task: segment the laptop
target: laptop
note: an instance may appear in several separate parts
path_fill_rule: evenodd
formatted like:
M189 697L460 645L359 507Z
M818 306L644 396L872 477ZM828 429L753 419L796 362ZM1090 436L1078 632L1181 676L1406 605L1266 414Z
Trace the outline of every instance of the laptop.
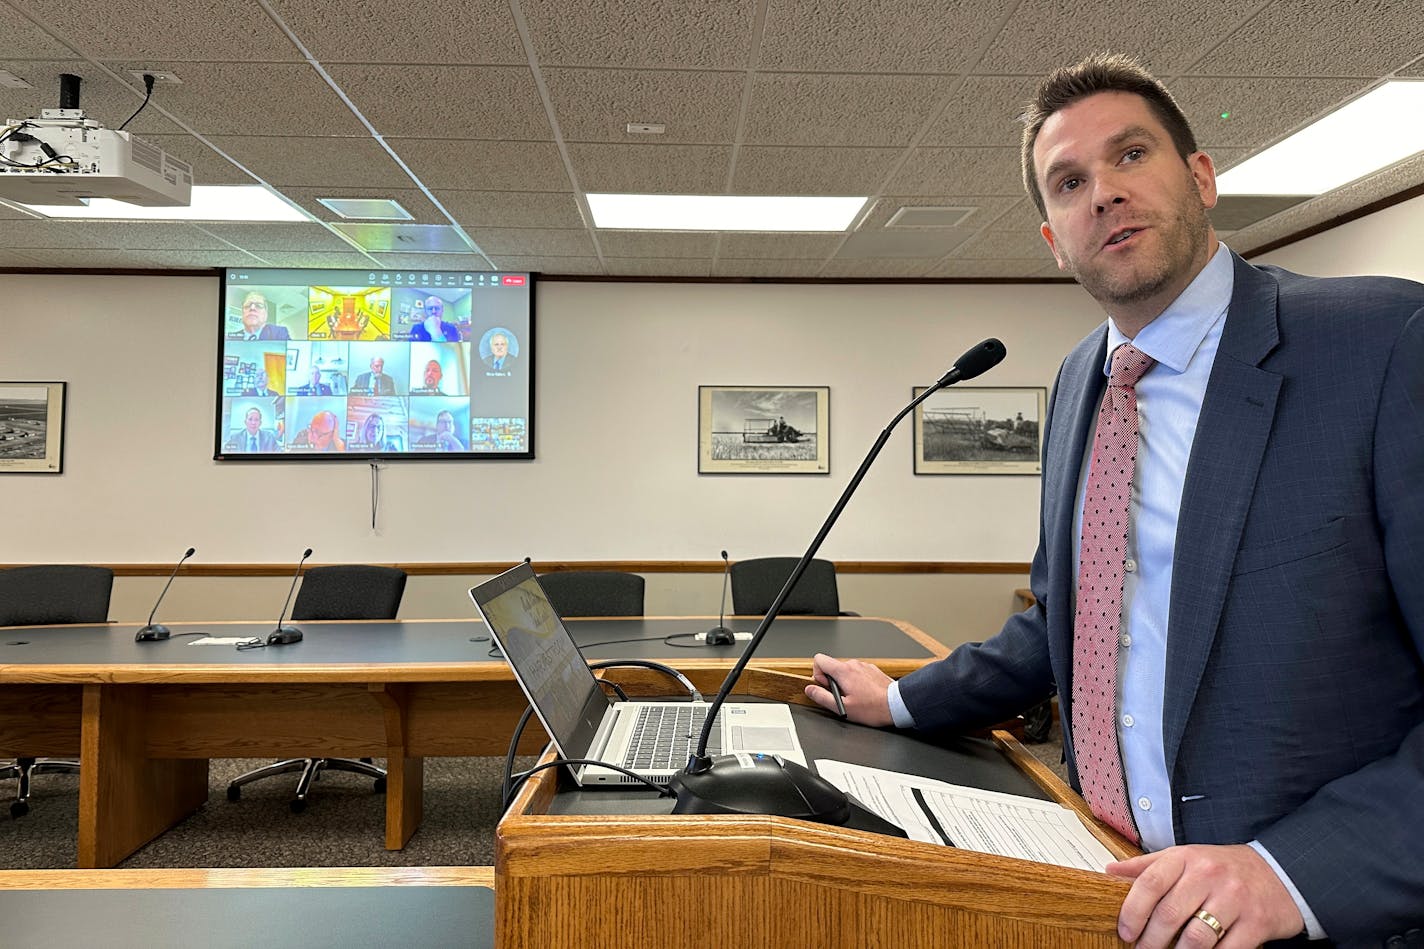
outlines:
M507 660L517 681L562 758L602 761L625 767L662 786L685 766L702 729L709 702L616 702L598 683L527 561L468 591ZM709 755L739 752L777 754L805 765L806 761L788 706L776 703L727 703L723 704L706 748ZM599 765L570 765L570 769L580 786L642 784L632 777Z

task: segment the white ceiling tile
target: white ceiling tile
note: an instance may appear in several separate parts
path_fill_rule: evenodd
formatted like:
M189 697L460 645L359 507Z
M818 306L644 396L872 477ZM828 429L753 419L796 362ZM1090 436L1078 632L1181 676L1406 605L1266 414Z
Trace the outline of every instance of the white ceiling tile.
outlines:
M381 136L530 141L551 141L553 133L531 72L527 66L476 66L426 65L414 70L410 65L364 64L329 66L329 74Z
M392 188L409 188L411 180L373 139L350 138L284 137L249 135L244 136L211 136L213 143L262 179L276 186Z
M604 258L607 274L615 276L692 277L705 277L710 275L711 267L710 259L699 260L686 258Z
M641 0L637 4L613 0L583 0L577 3L547 1L525 3L523 7L535 49L542 63L551 66L589 66L704 68L739 68L747 65L747 53L757 10L757 0L724 0L714 3L688 3L683 0Z
M846 235L839 233L727 233L722 236L718 250L718 258L761 259L765 260L824 259L834 252Z
M0 249L0 267L19 268L26 268L40 265L35 256L29 256L16 251Z
M7 5L0 5L0 60L68 58L74 56L76 52L57 40L18 11ZM2 68L11 69L7 65Z
M813 279L818 276L822 261L806 259L785 259L779 260L735 258L719 258L712 267L711 276L720 277L776 278L799 279Z
M432 189L569 192L571 184L556 145L544 142L500 142L465 140L420 139L393 139L388 142L424 184Z
M507 228L471 228L468 232L485 254L493 256L513 255L564 257L592 256L596 252L587 230L577 229Z
M258 69L249 63L146 62L131 60L108 64L121 74L139 68L171 68L181 76L183 83L156 85L153 103L203 135L254 133L264 135L317 136L333 135L362 136L369 134L331 88L310 65L303 63L265 63Z
M1167 4L1135 2L1127 4L1085 3L1072 0L1022 0L975 70L982 73L1013 73L1041 77L1056 68L1101 51L1128 51L1159 75L1169 75L1186 67L1193 57L1220 40L1223 31L1241 20L1243 5L1229 0L1194 0L1190 3Z
M472 254L372 253L381 268L405 270L433 270L487 272L493 269L486 258Z
M597 257L566 257L550 258L513 255L495 257L495 263L500 271L524 271L555 275L579 275L604 274L604 267Z
M920 144L928 146L979 146L992 145L1018 147L1024 126L1017 120L1037 84L1037 80L1020 77L974 77L967 78L950 105L924 136Z
M36 0L11 0L69 40L75 50L95 60L141 58L169 61L250 62L256 70L261 63L301 60L300 52L256 3L226 3L217 8L207 0L105 0L101 3L41 3Z
M993 0L959 0L950 4L938 0L769 0L758 67L769 70L956 74L972 63L981 47L990 38L1001 15L1001 4Z
M1393 70L1417 58L1424 47L1424 17L1416 4L1382 0L1355 0L1346 4L1336 0L1275 0L1252 20L1212 49L1210 53L1191 67L1194 74L1215 75L1353 76L1367 79Z
M900 229L862 230L849 236L836 253L836 259L871 258L894 258L911 259L938 258L950 253L976 233L974 228L938 228L934 229Z
M84 238L91 246L115 249L142 250L190 250L201 251L216 250L232 252L230 244L191 224L173 224L157 222L89 221L68 223L72 226L85 228Z
M268 262L269 266L277 267L370 270L377 262L372 255L354 251L347 253L295 250L291 251L260 251L260 257Z
M1021 258L1033 260L1052 260L1052 254L1038 229L1028 231L1012 230L992 230L984 231L964 242L954 252L953 257L973 259L981 258L996 259Z
M1024 259L995 260L991 259L968 260L956 258L938 263L927 272L927 276L939 278L964 278L1005 279L1022 278L1039 275L1043 268L1040 262Z
M1349 79L1271 78L1188 78L1177 79L1173 84L1173 94L1192 127L1201 148L1215 155L1218 149L1250 147L1254 143L1269 142L1285 136L1299 127L1332 110L1359 91L1359 81ZM1221 119L1222 112L1230 112L1229 119Z
M868 258L864 259L834 259L827 262L818 275L825 278L917 278L927 276L930 269L938 263L937 258L914 259L885 259Z
M741 73L699 71L548 68L543 73L554 112L564 141L668 144L730 141L735 134L745 76ZM628 133L629 122L663 124L667 130L658 136Z
M541 192L512 192L441 190L434 194L459 224L467 228L502 227L576 228L586 226L573 193Z
M236 250L219 251L213 250L133 250L102 249L86 250L29 250L25 255L34 258L38 266L61 268L138 269L206 269L230 266L248 266L265 262Z
M748 143L763 145L908 145L958 82L944 77L877 75L859 76L774 73L754 75L743 140Z
M714 251L717 235L713 232L666 232L611 230L595 230L595 234L600 251L604 257L647 257L656 256L698 258L711 257Z
M921 147L914 150L885 190L902 195L957 193L1014 196L1023 194L1019 149L1004 147Z
M888 148L815 147L746 146L739 150L731 191L737 194L866 196L879 192L895 161L904 153L902 149Z
M580 185L585 192L602 193L714 194L724 193L732 148L722 146L575 143L568 146L569 156Z
M416 4L344 4L321 0L268 0L279 16L318 60L324 63L361 62L402 64L418 75L427 64L519 64L527 62L507 0L424 0Z
M980 227L988 224L1016 203L1016 199L1008 196L991 197L985 196L950 195L918 196L897 194L879 197L860 225L859 230L874 229L885 227L898 211L905 207L973 208L973 213L963 220L963 226Z
M344 252L352 250L348 243L319 224L280 223L213 222L200 225L202 229L244 249L259 253L266 251L333 251Z

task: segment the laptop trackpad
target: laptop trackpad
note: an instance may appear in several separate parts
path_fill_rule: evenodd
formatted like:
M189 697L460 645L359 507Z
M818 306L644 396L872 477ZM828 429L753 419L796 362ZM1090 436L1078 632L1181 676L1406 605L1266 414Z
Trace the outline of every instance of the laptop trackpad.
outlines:
M793 730L785 727L772 725L758 726L733 725L730 730L731 746L723 751L776 752L795 751L797 747Z

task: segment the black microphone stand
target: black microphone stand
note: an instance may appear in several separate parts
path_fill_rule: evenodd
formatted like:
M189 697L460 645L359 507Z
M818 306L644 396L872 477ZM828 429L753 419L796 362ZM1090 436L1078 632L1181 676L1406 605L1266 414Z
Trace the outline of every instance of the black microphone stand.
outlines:
M195 553L195 548L190 547L178 561L153 607L147 624L135 633L135 642L160 641L170 639L171 631L166 625L153 623L157 610L183 563Z
M299 642L303 639L304 634L298 627L290 625L284 625L287 609L291 602L297 581L300 577L302 565L312 555L312 548L307 548L304 552L295 573L275 629L267 637L266 644L270 646L289 644Z
M726 604L730 567L727 550L721 550L721 556L724 561L724 581L721 600L718 625L704 633L703 638L707 645L725 645L735 643L735 632L725 625Z
M695 750L684 769L672 777L668 788L678 798L673 813L770 814L839 825L851 818L851 804L845 793L801 764L770 755L750 755L751 767L745 766L749 756L724 755L712 759L705 753L717 715L734 685L799 580L898 423L926 398L943 388L986 371L1003 359L1005 348L998 339L986 340L963 355L953 368L901 410L882 431L767 612L710 706Z

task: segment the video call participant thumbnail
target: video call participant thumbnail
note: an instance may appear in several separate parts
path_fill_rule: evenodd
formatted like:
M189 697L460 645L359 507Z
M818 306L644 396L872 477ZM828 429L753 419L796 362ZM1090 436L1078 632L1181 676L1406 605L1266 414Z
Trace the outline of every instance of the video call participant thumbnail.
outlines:
M224 445L224 451L243 453L276 453L282 448L274 431L264 427L265 418L262 409L256 406L250 406L243 415L243 428L231 435Z
M412 400L410 427L413 446L417 450L444 452L462 452L467 450L468 436L468 405L462 400L456 399L432 400Z
M347 451L386 452L404 452L406 444L407 417L403 399L395 397L352 397L347 404L348 435L347 442Z
M519 360L519 347L517 339L511 332L501 327L496 327L487 332L481 341L480 346L483 364L486 368L485 376L511 376Z
M244 295L240 308L242 329L238 332L228 334L228 339L245 340L289 340L290 336L288 329L284 326L268 323L271 307L268 297L262 292L253 289Z
M318 452L346 452L346 444L340 435L341 422L335 411L323 409L314 413L307 425L296 433L291 442L293 447L302 450Z
M446 301L436 295L430 295L423 300L423 320L410 327L409 339L413 341L431 342L435 341L458 342L462 340L459 325L444 320Z

